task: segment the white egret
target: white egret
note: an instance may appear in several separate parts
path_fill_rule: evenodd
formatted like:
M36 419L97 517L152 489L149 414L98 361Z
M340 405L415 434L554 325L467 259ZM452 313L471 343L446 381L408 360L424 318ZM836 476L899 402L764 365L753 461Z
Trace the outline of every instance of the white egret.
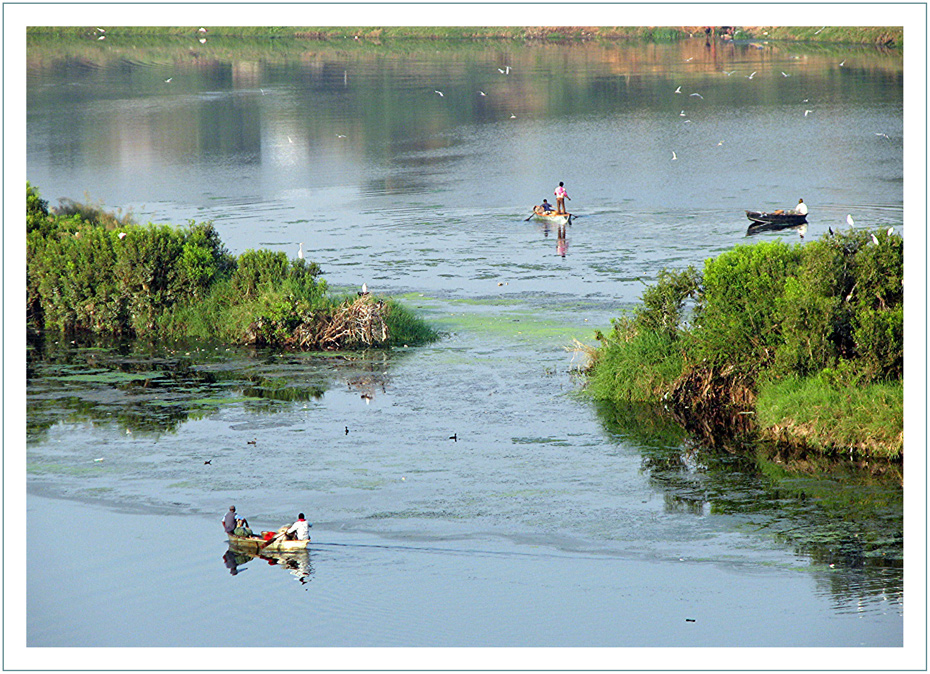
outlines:
M305 258L304 252L303 249L303 243L302 241L299 245L299 249L297 255L298 259L304 260Z
M854 226L854 220L850 213L846 217L846 221L849 226Z
M879 241L875 235L876 234L871 234L871 237L874 244L878 245L879 243Z
M677 160L677 155L675 151L672 151L672 161Z
M804 116L806 117L811 113L814 111L808 109L804 111Z

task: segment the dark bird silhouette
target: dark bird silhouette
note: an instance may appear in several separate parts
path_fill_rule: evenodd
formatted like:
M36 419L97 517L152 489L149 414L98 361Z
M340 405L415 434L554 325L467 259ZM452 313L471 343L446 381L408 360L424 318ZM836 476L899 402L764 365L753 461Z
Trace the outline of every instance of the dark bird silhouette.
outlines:
M212 460L208 460L204 462L204 465L212 465Z
M457 442L457 433L455 434L449 438Z
M252 445L256 445L257 443L257 439L253 439L252 441L247 441L247 444Z
M345 428L345 435L348 435L349 434L349 430L347 426Z

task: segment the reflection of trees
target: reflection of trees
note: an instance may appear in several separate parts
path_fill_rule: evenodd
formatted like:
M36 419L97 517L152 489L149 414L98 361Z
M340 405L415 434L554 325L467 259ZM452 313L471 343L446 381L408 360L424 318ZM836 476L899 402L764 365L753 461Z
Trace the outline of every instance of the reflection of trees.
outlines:
M289 409L288 403L318 400L339 377L369 397L385 389L390 357L383 353L329 354L296 354L215 347L205 345L158 349L137 343L90 347L65 341L48 341L31 345L27 350L27 433L30 440L39 440L55 423L92 423L109 424L139 435L156 435L175 431L183 422L212 414L222 406L238 402L251 412L265 414Z
M866 595L882 592L896 595L901 592L903 559L903 503L900 467L886 464L876 466L809 456L762 444L746 444L738 449L709 448L695 442L661 410L640 405L618 408L605 405L598 408L600 418L611 433L640 448L643 469L653 484L663 492L668 512L729 517L739 528L765 535L786 543L816 563L851 570L860 569L866 581L844 584L840 579L833 585L838 597L849 600L853 589Z
M333 147L385 165L385 173L365 189L377 193L408 194L426 191L436 163L455 163L456 156L446 150L461 141L445 131L506 120L514 110L537 119L620 114L638 109L681 84L681 64L688 62L686 82L694 89L712 80L723 88L726 110L782 105L786 100L800 100L817 90L820 102L855 97L880 98L888 82L901 79L901 52L845 45L784 44L759 46L743 43L714 43L714 50L705 50L703 40L661 44L634 41L561 44L387 41L383 44L314 42L311 51L303 40L214 39L193 48L189 40L151 39L136 35L124 43L30 35L27 50L27 75L106 89L116 80L141 94L161 95L169 69L178 104L159 106L143 115L133 106L117 109L113 116L75 117L74 106L41 103L62 96L60 87L28 88L29 103L49 108L48 130L68 129L69 138L105 146L99 150L126 158L127 167L152 153L133 151L157 146L176 163L186 164L192 153L211 157L234 156L237 162L268 162L278 144L313 158ZM804 60L805 78L780 78L770 87L746 87L744 75L796 57ZM445 99L432 94L434 78L444 82ZM67 97L80 96L85 86L68 87ZM870 70L870 78L848 77L858 69ZM496 69L506 63L514 70L501 76ZM852 60L840 73L837 63L846 56ZM740 75L722 76L723 71L736 69Z

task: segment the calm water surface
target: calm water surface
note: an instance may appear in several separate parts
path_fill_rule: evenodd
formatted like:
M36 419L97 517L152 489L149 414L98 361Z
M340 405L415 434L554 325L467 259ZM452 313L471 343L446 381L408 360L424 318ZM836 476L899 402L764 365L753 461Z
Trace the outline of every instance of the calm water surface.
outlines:
M681 431L645 411L601 410L577 395L581 355L570 350L631 306L660 269L695 264L745 241L745 210L790 207L802 196L811 207L809 239L854 222L903 230L903 76L900 56L868 50L736 45L526 47L332 48L301 44L241 45L211 40L192 51L187 44L30 45L28 76L28 176L46 199L101 200L149 222L213 221L232 253L263 247L295 254L300 241L332 285L400 296L445 334L437 344L387 353L335 355L257 353L218 346L105 348L55 343L30 352L27 466L29 540L27 641L30 646L897 646L903 645L901 476L842 465L812 467L789 457L758 460L695 447ZM256 529L275 528L304 510L315 524L310 554L295 559L234 559L227 552L218 519L233 502ZM80 549L71 560L75 582L64 584L47 573L49 542L36 534L64 514L77 515L86 529L127 532L129 547ZM524 220L564 180L577 218L564 234ZM245 596L275 607L275 615L240 610ZM797 233L769 235L793 242Z

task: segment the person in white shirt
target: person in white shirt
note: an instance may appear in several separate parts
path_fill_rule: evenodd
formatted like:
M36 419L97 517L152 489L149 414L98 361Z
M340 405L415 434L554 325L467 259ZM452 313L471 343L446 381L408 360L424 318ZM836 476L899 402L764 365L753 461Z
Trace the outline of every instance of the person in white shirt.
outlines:
M799 203L794 210L795 213L801 215L808 215L808 209L807 205L803 201L803 199L799 199Z
M286 536L288 540L309 540L309 529L311 524L305 520L305 516L304 513L299 513L298 520L287 529Z

